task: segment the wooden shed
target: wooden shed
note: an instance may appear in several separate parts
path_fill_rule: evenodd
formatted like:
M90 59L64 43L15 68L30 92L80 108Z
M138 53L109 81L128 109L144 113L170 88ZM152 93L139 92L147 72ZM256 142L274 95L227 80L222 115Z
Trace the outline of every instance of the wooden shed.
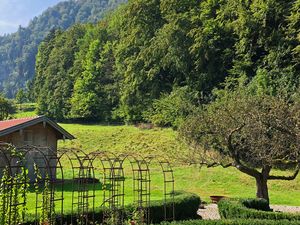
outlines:
M44 116L37 116L39 117L34 117L0 121L0 142L8 143L13 145L17 147L29 146L33 146L38 147L44 151L48 151L46 150L56 153L58 140L64 140L68 139L71 140L75 137L69 133L55 122L51 120ZM34 179L33 171L33 163L31 158L35 156L29 156L27 160L29 165L27 165L31 179ZM49 155L49 152L45 152L45 155Z

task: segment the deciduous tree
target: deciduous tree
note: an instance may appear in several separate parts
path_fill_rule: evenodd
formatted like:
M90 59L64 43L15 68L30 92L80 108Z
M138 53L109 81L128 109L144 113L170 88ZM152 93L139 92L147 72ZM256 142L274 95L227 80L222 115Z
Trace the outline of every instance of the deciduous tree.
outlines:
M15 108L12 102L9 100L5 98L1 95L0 98L0 120L5 120L9 118L11 114L13 114L15 112Z
M267 181L272 180L291 180L295 179L299 172L300 160L300 102L289 102L282 98L265 95L254 96L244 91L234 91L236 92L226 94L219 98L213 103L205 107L198 113L190 117L181 129L181 135L193 148L193 156L190 160L197 159L198 163L202 163L211 166L216 166L221 165L225 167L233 166L242 172L256 179L257 192L256 197L263 198L269 200ZM293 174L284 176L273 174L271 171L277 168L287 170L294 168Z

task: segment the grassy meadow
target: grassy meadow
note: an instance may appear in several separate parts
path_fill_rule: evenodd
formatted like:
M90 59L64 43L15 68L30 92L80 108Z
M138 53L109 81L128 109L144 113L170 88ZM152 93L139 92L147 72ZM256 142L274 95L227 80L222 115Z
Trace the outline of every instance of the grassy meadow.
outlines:
M172 162L175 176L175 189L187 191L196 193L201 196L202 200L209 201L209 195L223 195L236 198L251 198L255 197L256 188L254 179L245 175L233 168L224 169L219 167L217 168L211 168L183 165L180 160L188 153L188 148L177 140L177 133L171 129L167 129L156 128L147 130L138 128L133 126L119 126L91 124L59 124L65 129L77 138L71 141L68 140L59 142L59 148L78 148L83 150L88 153L98 150L103 150L117 153L128 153L132 152L137 153L143 156L148 155L155 155L167 157ZM300 206L300 176L295 181L269 181L269 188L271 204L297 205ZM151 193L152 199L161 199L163 187L163 176L158 165L154 164L151 169ZM132 177L129 162L127 162L125 170L126 181L125 182L125 204L131 203L133 198L132 191ZM68 191L64 194L65 200L65 209L70 209L72 192ZM96 193L96 207L102 200L102 191L99 187ZM66 169L65 173L65 177L71 177L71 170ZM15 115L16 118L24 117L24 113L22 112ZM29 200L28 209L33 208L33 204ZM33 116L34 112L27 111L27 116ZM71 168L67 164L67 159L64 163L64 168ZM96 177L101 179L101 174L96 172ZM33 192L29 198L34 198Z
M211 168L182 165L179 158L187 153L188 149L177 141L177 133L170 129L160 129L144 130L131 126L113 126L93 125L71 124L61 124L61 126L73 134L77 139L73 141L60 142L59 146L64 148L73 147L79 147L87 152L99 149L116 152L124 152L133 151L142 154L154 154L167 156L173 163L175 174L175 186L177 190L183 190L193 192L199 194L204 201L209 201L209 195L224 195L229 197L248 198L255 197L256 188L255 185L255 180L248 176L243 174L234 168ZM271 204L300 205L300 176L295 181L270 181L269 184ZM157 167L153 176L153 183L162 183L162 179ZM276 173L282 173L277 170Z

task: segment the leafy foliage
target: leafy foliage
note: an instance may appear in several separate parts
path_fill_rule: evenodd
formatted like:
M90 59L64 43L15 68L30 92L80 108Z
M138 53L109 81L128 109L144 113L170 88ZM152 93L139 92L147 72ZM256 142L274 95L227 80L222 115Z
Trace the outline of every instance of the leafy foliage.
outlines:
M299 215L295 214L288 213L274 212L270 212L253 209L245 207L242 203L232 200L223 200L218 203L218 205L220 214L222 218L231 219L236 219L240 218L247 219L252 219L273 220L283 220L296 221L299 223L300 218Z
M108 39L107 30L104 28L103 30L99 30L98 35L103 37L99 40L94 40L90 45L83 66L84 71L82 73L76 81L74 87L74 91L71 99L72 113L73 117L77 117L95 120L108 121L112 120L112 109L117 106L118 100L118 95L117 80L113 73L114 62L114 58L112 54L112 46Z
M186 117L190 114L195 110L195 106L194 102L196 98L197 94L189 91L187 87L183 87L174 90L169 94L162 95L160 99L154 100L152 108L148 111L144 113L144 118L149 121L158 126L171 126L174 128L178 128L182 124Z
M24 103L27 99L26 93L25 93L23 89L21 89L17 92L16 97L16 101L19 105L20 104Z
M270 207L269 202L264 199L243 199L239 201L245 206L245 207L258 210L265 211L272 211L272 209Z
M18 89L26 87L26 83L34 77L35 71L35 62L38 46L51 30L60 29L64 30L78 23L94 23L100 20L106 13L114 8L121 3L126 2L126 0L80 0L76 1L70 0L68 1L64 1L48 9L41 15L34 18L26 28L20 27L16 33L11 34L0 37L0 90L4 92L7 97L14 97Z
M298 225L299 221L279 220L250 219L230 219L226 220L222 219L224 220L192 220L188 221L172 222L168 223L166 222L160 223L163 225Z
M41 44L39 53L37 57L37 62L34 93L37 98L38 108L38 112L41 114L46 114L51 117L55 117L59 119L65 118L68 114L70 110L70 103L67 99L71 96L73 88L74 76L73 69L75 56L79 46L76 40L84 36L85 27L82 25L76 25L70 29L68 33L61 33L61 31L56 31L52 32L45 41ZM55 37L59 37L55 39L51 39L51 37ZM63 46L59 48L56 46Z
M37 60L37 82L55 76L69 83L62 88L68 88L68 93L61 91L62 85L46 84L41 90L39 85L35 85L36 97L40 98L39 107L41 113L57 118L68 118L72 117L106 121L117 118L127 122L140 122L146 119L160 125L177 125L184 115L178 113L179 118L174 119L175 114L161 110L157 105L165 103L176 95L177 89L185 87L193 93L197 93L196 100L192 103L198 105L212 100L212 89L219 88L226 79L245 77L251 81L252 92L259 94L293 96L299 87L299 25L298 0L286 2L280 0L258 1L216 1L206 0L202 1L146 0L131 0L103 20L100 24L84 26L82 35L71 34L73 28L65 32L50 36L41 46ZM59 58L68 58L68 73L56 60L59 51ZM73 46L72 57L61 49L68 49ZM53 95L58 103L48 108L44 106L53 104ZM58 41L68 36L71 43ZM168 121L164 120L167 116L171 117ZM49 94L39 93L36 89Z
M283 98L266 95L255 95L249 94L245 88L240 88L236 91L232 92L221 91L216 101L207 106L197 114L190 117L181 129L181 133L187 142L195 148L194 154L200 156L192 158L208 165L214 165L233 166L242 172L255 178L257 183L257 197L268 199L267 179L277 179L290 180L295 179L299 171L299 163L298 159L299 151L298 147L299 141L300 106L298 102L288 102ZM270 174L271 168L296 168L294 175L288 177L282 176L275 176Z
M0 96L0 120L5 120L9 118L15 111L16 110L15 107L11 101L5 98L1 95Z
M188 219L194 219L198 218L197 212L201 203L201 200L199 196L195 194L191 193L180 192L176 192L174 198L175 219L175 221L178 221ZM163 221L165 216L164 213L164 209L165 205L164 205L163 201L153 201L150 205L150 214L151 222L154 223L159 223ZM166 203L167 210L168 209L172 208L172 200L168 199Z
M1 211L0 222L1 225L17 224L22 223L26 213L27 208L26 203L27 198L26 193L28 193L29 186L27 176L28 171L24 168L19 167L18 162L13 166L16 168L12 176L9 159L6 160L2 160L3 166L0 172L1 176L0 183L0 207ZM17 161L24 157L23 153L17 152L14 146L8 144L5 148L6 153L9 153L9 157Z

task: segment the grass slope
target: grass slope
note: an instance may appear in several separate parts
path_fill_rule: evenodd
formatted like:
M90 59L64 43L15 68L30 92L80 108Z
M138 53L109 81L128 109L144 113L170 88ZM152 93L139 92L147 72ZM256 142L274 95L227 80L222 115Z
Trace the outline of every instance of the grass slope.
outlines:
M81 148L88 152L99 149L120 152L126 152L131 151L143 154L152 154L165 155L173 161L174 165L176 185L176 190L183 190L199 194L204 200L208 201L210 195L225 195L229 197L250 198L255 196L256 189L254 179L245 175L233 168L224 169L222 168L208 168L202 167L201 169L194 166L185 166L178 163L181 157L188 151L187 147L177 142L177 133L170 129L141 130L132 126L113 126L91 125L69 124L60 124L67 130L76 136L77 140L58 143L60 147L76 147ZM300 205L300 179L299 177L294 181L269 181L271 204ZM157 174L154 179L158 184L160 179Z
M166 156L174 163L175 179L175 184L176 190L183 190L199 194L203 200L209 201L209 195L225 195L229 197L246 198L250 198L255 197L256 188L254 179L245 175L233 168L224 169L222 168L208 168L202 167L201 169L193 166L188 166L180 165L180 160L188 151L187 147L181 144L177 140L177 134L171 129L163 129L141 130L132 126L114 126L94 125L72 124L61 124L61 126L74 135L78 139L71 141L59 142L59 148L79 148L88 153L97 150L103 150L115 152L137 152L142 155L154 154ZM300 176L295 181L270 181L269 184L271 204L300 205ZM158 167L154 165L152 177L152 187L153 191L152 195L153 199L157 199L161 198L162 182L163 178ZM130 182L131 173L126 169L127 177L126 194L127 198L126 202L130 202L132 198L131 181ZM14 117L19 118L25 115L34 116L34 112L30 111L31 106L27 105L28 110L23 115L21 111ZM98 191L99 199L102 193Z

